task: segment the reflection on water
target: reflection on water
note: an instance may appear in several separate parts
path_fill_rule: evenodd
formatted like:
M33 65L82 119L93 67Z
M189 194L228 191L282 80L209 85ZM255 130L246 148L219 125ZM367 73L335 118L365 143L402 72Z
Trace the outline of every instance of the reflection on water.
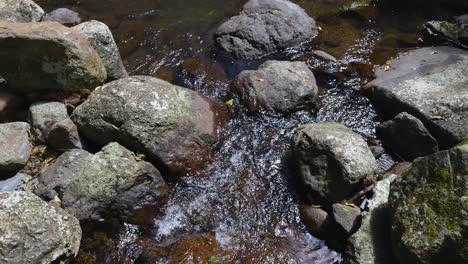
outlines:
M154 220L154 225L150 227L126 225L118 229L96 227L86 231L79 262L115 263L158 262L164 263L171 259L173 251L167 251L173 243L195 236L213 236L223 251L214 260L255 263L332 263L340 257L307 233L300 221L297 207L300 200L297 196L294 178L285 161L293 130L299 125L311 122L333 121L342 123L369 138L375 137L375 126L382 121L370 103L358 89L371 78L374 64L383 64L400 51L426 44L417 41L420 36L419 27L425 20L439 17L421 10L413 10L409 13L370 6L351 11L347 7L355 1L347 0L297 0L316 21L322 29L319 39L303 47L291 49L269 58L305 60L313 69L317 66L309 54L314 48L326 51L337 58L337 62L316 73L321 91L320 103L316 113L300 112L283 118L267 116L262 114L247 115L235 104L224 142L219 143L205 169L187 177L171 186L171 198L164 212ZM238 13L244 1L237 0L36 0L47 12L58 7L68 7L82 14L85 19L97 19L109 25L119 46L125 64L130 73L156 76L182 86L196 90L216 100L225 101L236 97L229 93L229 82L240 70L256 68L262 61L233 61L214 47L212 33L227 18ZM151 251L157 260L138 260L139 255L147 251L150 245L155 245ZM388 168L394 161L386 154L378 161L382 168ZM439 10L443 17L452 13Z

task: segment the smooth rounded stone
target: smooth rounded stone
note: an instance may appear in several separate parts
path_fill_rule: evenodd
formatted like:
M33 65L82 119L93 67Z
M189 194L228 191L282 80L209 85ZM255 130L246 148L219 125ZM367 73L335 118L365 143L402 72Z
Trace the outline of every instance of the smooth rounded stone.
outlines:
M440 148L448 148L468 137L468 91L467 87L468 83L468 51L449 47L427 47L404 53L392 61L389 68L376 70L376 79L366 85L366 91L376 107L380 109L387 116L392 117L402 112L407 112L422 121L433 137L437 139Z
M86 101L76 109L71 118L78 127L81 134L85 137L101 145L111 142L117 142L131 149L145 153L163 172L178 175L202 166L210 151L210 148L217 138L217 129L219 125L219 118L215 103L196 92L170 84L157 78L141 76L134 76L112 82L94 91Z
M438 145L436 140L432 136L421 121L413 116L405 112L402 112L393 119L382 123L377 129L377 133L381 138L387 147L405 159L411 161L418 157L426 156L438 151Z
M0 263L20 264L27 263L37 263L41 264L54 263L70 263L78 252L82 233L78 220L67 212L61 208L48 204L32 193L24 192L1 192L0 197Z
M315 78L313 74L304 62L272 61L267 61L260 66L258 70L254 71L242 71L236 78L233 83L233 89L240 97L243 103L245 104L249 111L254 112L264 110L271 112L277 112L285 114L309 107L313 107L316 98L318 94L318 89Z
M22 120L21 116L25 115L25 109L27 106L23 98L19 96L10 93L4 92L0 92L0 123L14 121L18 120Z
M313 39L318 35L318 28L314 20L300 7L296 4L286 0L250 0L244 6L240 14L231 18L220 26L215 33L216 43L224 50L228 53L239 58L248 59L257 59L263 56L283 50L287 48L300 45Z
M144 161L138 161L134 154L117 143L110 143L99 152L93 155L81 150L72 150L65 153L39 177L37 185L32 188L36 194L49 200L57 195L61 198L63 207L74 214L80 220L93 220L97 221L109 217L116 217L132 223L137 223L148 220L143 216L153 213L166 202L168 195L168 188L157 169L149 163Z
M322 209L307 205L303 205L299 208L302 224L303 222L307 229L313 236L324 239L329 231L330 226L332 222L326 211Z
M103 23L98 21L93 20L91 21L85 22L72 28L78 31L83 34L87 37L92 47L97 51L103 62L106 69L108 80L115 80L128 77L128 74L123 64L117 45L114 40L112 33L107 25Z
M62 121L68 118L67 108L65 104L60 102L38 102L32 104L29 108L29 121L33 130L35 134L41 137L45 136L54 124Z
M0 67L1 76L7 81L7 87L16 91L26 93L46 91L61 93L79 92L84 89L92 90L103 83L107 77L105 68L98 54L91 46L85 36L56 22L24 23L12 23L0 22Z
M72 10L65 8L58 8L47 14L42 18L42 21L50 21L57 22L66 26L74 26L80 24L82 20L79 14L76 12Z
M397 178L391 186L389 204L391 211L391 235L394 252L400 263L405 264L468 263L468 247L466 236L468 229L468 143L452 149L440 152L415 160L410 170L401 177Z
M32 150L29 139L29 131L30 127L27 123L21 122L14 122L12 123L8 123L0 124L0 147L1 151L0 158L0 176L10 176L9 174L14 175L26 165Z
M23 23L30 22L39 22L45 13L43 9L38 5L34 2L30 0L0 0L0 21L7 22Z
M319 123L317 124L309 124L300 127L294 132L292 153L294 162L298 172L306 188L308 196L311 200L331 204L341 201L345 199L360 187L364 178L369 175L374 173L377 169L376 161L366 142L362 137L343 125L334 123Z
M334 221L337 228L337 233L341 236L347 238L357 231L361 224L362 219L361 212L360 208L342 204L333 204L332 208L333 216Z
M78 129L71 119L68 118L51 126L47 135L47 143L53 148L59 151L63 152L72 149L79 149L83 148L82 142L78 132Z
M368 206L369 210L362 213L362 224L358 231L348 239L343 256L343 260L345 264L392 264L397 263L392 253L390 238L390 214L388 206L388 200L390 189L390 185L398 176L393 174L383 180L376 183L373 189L373 196L369 199Z

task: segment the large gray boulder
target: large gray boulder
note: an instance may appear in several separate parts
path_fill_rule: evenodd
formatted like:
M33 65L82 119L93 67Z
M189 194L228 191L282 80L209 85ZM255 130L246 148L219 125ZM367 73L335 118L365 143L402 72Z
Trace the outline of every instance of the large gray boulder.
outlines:
M137 223L144 220L139 215L155 212L166 202L168 195L168 188L157 169L149 163L138 159L134 154L117 143L110 143L99 152L94 155L82 150L72 150L65 153L38 178L37 183L32 182L34 192L46 199L51 199L58 195L61 199L63 207L74 214L80 220L99 220L109 217L115 217Z
M182 173L203 164L217 135L218 118L214 103L196 92L174 85L153 77L134 76L109 83L93 92L87 100L75 110L71 118L78 127L81 134L91 140L102 145L112 142L118 142L130 149L145 153L151 161L157 164L160 170L176 174Z
M468 143L449 150L439 152L429 156L415 160L410 170L395 180L391 187L389 202L391 210L391 237L395 254L401 264L425 264L448 263L460 264L468 262L468 246L467 242L468 222Z
M269 54L277 52L289 47L296 46L314 39L318 34L318 28L314 20L308 16L306 12L296 4L286 0L250 0L245 4L241 13L237 16L231 18L220 26L215 33L216 42L225 51L239 58L250 59L256 59Z
M366 85L366 90L375 106L390 118L402 112L407 112L422 121L430 132L437 140L441 148L448 148L467 138L468 138L468 89L465 89L468 85L468 51L449 47L428 47L401 54L398 58L394 59L388 69L376 69L376 79Z
M84 89L93 89L102 84L106 79L106 71L98 54L91 46L85 36L56 22L26 23L12 23L0 22L0 75L7 81L7 87L16 91L32 93L46 90L59 93L79 92Z
M51 126L68 118L67 108L65 104L61 102L37 102L32 104L29 108L29 121L33 130L37 136L41 136L45 135L50 129Z
M253 112L261 110L272 112L277 112L286 114L298 110L313 106L318 93L318 89L315 78L313 74L304 62L272 61L267 61L260 66L258 70L254 71L242 71L236 78L233 83L233 90L238 93L241 99L248 109Z
M296 168L312 200L329 204L339 202L345 199L360 187L364 178L376 171L377 167L375 159L366 142L362 137L343 125L334 123L319 123L317 124L310 124L300 127L295 131L293 139L292 158L294 160Z
M377 129L377 133L387 147L405 159L411 161L418 157L426 156L438 151L438 143L432 136L421 121L413 116L405 112L398 114L394 119L382 123Z
M45 202L38 197L31 193L25 192L1 192L0 197L0 263L16 264L33 263L43 264L56 263L70 263L78 252L82 233L78 220L63 209L49 204Z
M373 195L369 200L368 204L369 210L362 213L363 217L362 224L358 231L349 238L343 256L345 264L392 264L396 263L391 249L390 234L390 214L388 206L388 200L390 189L390 184L398 177L395 173L387 178L376 183L373 189Z
M39 22L45 13L41 7L31 0L0 0L0 21L7 22L25 23L28 22Z
M108 80L115 80L128 77L128 74L123 64L117 45L114 40L112 33L108 27L108 26L103 23L98 21L93 20L91 21L85 22L72 28L83 34L87 37L90 43L98 53L102 60L106 69L107 73Z
M0 176L7 176L10 174L14 174L23 168L26 164L28 160L32 150L29 139L29 131L30 127L27 123L21 122L14 122L12 123L8 123L0 124L0 147L1 151L0 158Z

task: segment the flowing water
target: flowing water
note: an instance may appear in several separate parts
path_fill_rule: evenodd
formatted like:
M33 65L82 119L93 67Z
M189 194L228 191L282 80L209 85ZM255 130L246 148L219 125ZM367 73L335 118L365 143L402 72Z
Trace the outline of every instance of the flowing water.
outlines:
M116 228L108 222L86 228L78 263L166 263L171 257L170 245L179 241L192 241L188 248L192 249L205 242L198 237L212 238L223 251L209 261L222 263L234 259L239 263L334 263L340 259L340 255L326 247L323 242L309 235L300 221L298 209L302 199L295 185L295 176L286 162L291 137L294 129L300 125L313 122L333 121L343 123L372 141L375 137L375 127L383 120L359 89L371 78L374 65L383 64L400 51L426 45L420 41L422 24L429 19L450 17L458 12L442 9L436 14L422 10L400 11L389 7L379 8L372 6L352 11L348 9L354 1L344 0L295 0L315 19L322 30L319 39L302 47L288 50L269 58L306 61L315 72L321 92L320 102L314 111L299 112L286 117L277 117L260 114L246 114L229 91L229 81L243 69L254 69L265 60L249 62L241 60L233 60L215 47L212 35L214 30L225 20L239 12L244 0L39 0L39 4L47 11L60 7L72 8L86 19L96 19L108 24L114 35L129 73L155 76L200 92L218 101L235 100L228 126L222 132L226 137L214 148L212 156L205 168L171 184L171 197L167 205L149 227L125 224ZM321 63L310 54L315 49L326 51L337 58L337 62ZM378 161L382 169L388 169L395 161L385 153ZM158 252L152 261L138 256L147 251Z

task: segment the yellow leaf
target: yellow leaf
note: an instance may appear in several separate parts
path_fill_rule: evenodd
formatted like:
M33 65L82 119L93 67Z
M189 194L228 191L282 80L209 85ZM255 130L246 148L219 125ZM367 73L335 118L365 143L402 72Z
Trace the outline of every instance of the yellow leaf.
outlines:
M225 102L227 106L233 106L234 102L234 99L231 99Z

